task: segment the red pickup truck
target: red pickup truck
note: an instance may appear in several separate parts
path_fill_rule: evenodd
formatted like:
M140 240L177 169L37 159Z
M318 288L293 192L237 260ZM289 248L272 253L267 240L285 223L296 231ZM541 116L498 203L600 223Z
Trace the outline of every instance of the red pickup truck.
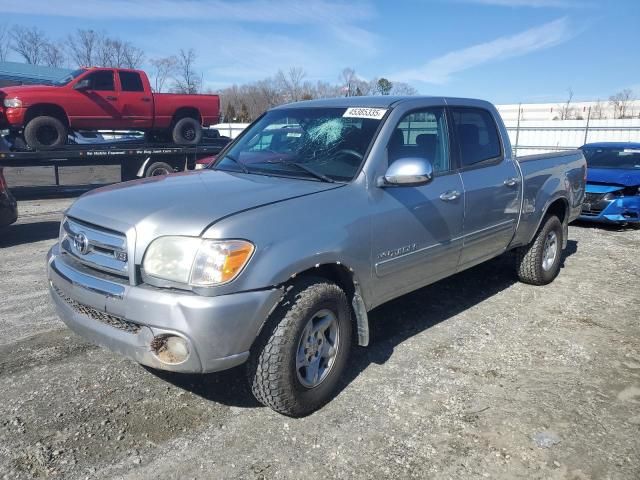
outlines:
M198 144L202 135L202 127L217 123L219 119L220 103L218 95L153 94L147 75L143 71L127 69L101 68L82 68L72 72L68 76L52 85L24 86L7 87L0 89L0 127L23 133L27 146L39 150L53 149L65 144L70 130L135 130L158 134L169 133L175 143L186 145Z

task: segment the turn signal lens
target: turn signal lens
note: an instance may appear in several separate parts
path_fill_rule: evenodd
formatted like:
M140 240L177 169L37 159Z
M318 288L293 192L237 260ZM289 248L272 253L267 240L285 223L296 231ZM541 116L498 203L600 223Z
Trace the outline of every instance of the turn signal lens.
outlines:
M237 276L247 263L251 257L254 251L254 246L249 242L241 240L217 241L204 240L199 249L194 262L192 271L190 284L196 286L210 286L225 283L232 280Z

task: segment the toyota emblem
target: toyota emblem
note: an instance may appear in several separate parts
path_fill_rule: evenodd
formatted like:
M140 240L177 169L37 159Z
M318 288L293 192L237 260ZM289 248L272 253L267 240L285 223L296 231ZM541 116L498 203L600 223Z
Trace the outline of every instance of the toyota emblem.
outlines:
M87 254L89 251L89 241L86 235L82 231L74 236L73 241L74 246L79 253L83 255Z

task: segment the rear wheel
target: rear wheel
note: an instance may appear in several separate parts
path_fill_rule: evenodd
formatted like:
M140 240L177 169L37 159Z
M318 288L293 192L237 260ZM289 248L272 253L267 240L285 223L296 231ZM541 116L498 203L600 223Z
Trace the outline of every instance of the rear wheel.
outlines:
M273 313L257 340L247 366L248 379L254 395L259 402L282 414L298 417L311 413L329 401L335 392L346 363L350 348L352 328L351 313L346 295L337 285L321 278L305 278L296 283Z
M202 135L202 127L200 123L197 119L186 117L177 121L174 126L172 132L172 139L176 144L185 145L196 145L201 141Z
M40 116L34 118L28 122L24 130L24 134L25 140L28 146L36 150L48 150L56 148L66 144L68 132L64 124L57 118L49 116Z
M163 162L155 162L148 166L145 172L145 177L161 176L171 174L169 173L174 173L173 167L167 163Z
M564 230L562 224L557 216L551 215L545 220L532 241L529 245L516 249L516 264L518 276L522 282L534 285L544 285L553 281L559 272L562 253L562 246L564 242L563 234Z

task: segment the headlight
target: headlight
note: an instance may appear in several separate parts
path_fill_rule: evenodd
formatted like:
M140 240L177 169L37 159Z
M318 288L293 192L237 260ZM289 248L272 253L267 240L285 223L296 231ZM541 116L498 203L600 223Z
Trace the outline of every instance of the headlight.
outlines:
M143 262L143 266L145 273L151 276L170 281L195 286L211 286L223 284L232 281L240 272L248 262L254 251L254 246L250 242L242 240L212 240L189 237L161 237L151 243L146 252Z
M20 99L16 98L5 98L3 103L4 107L11 108L17 108L22 107L22 102Z

